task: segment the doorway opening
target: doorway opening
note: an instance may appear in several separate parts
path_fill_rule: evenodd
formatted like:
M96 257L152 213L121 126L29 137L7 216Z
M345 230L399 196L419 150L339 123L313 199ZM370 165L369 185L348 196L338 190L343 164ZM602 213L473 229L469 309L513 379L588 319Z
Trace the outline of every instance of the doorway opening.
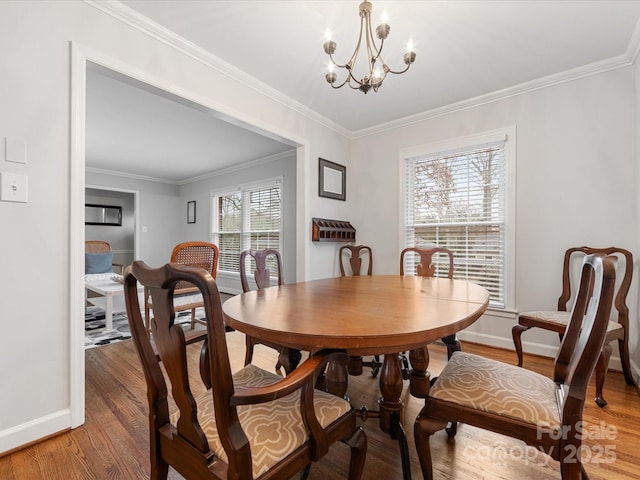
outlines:
M295 206L292 225L294 230L293 257L297 260L295 274L297 279L304 278L308 262L308 249L302 232L295 228L295 224L302 224L309 215L308 208L309 159L307 141L294 139L294 135L272 133L263 128L221 112L214 110L195 95L197 101L186 98L186 92L160 78L154 77L116 60L104 57L92 50L87 51L78 44L72 44L72 125L71 134L70 251L70 316L71 320L70 357L71 428L84 424L85 408L85 380L83 339L84 335L84 257L80 252L84 250L85 233L84 228L84 209L87 181L84 174L93 167L88 164L86 152L87 130L87 79L89 71L98 68L137 84L144 90L153 92L192 106L249 133L262 135L285 145L292 153L296 166L293 176L296 188L291 200ZM149 242L139 239L144 227L136 221L134 250L136 259L145 254L140 247L149 248ZM173 182L179 192L181 187L180 182ZM185 156L178 161L184 163ZM180 202L188 199L181 198L179 193ZM274 132L279 129L274 125ZM156 161L155 168L160 167ZM138 195L137 203L141 202Z

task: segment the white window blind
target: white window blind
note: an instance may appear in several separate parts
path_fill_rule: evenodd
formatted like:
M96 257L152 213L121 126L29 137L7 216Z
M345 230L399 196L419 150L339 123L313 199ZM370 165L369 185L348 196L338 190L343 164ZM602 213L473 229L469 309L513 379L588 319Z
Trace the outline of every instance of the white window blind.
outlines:
M500 308L505 307L505 224L506 172L505 139L459 149L414 156L405 159L405 246L428 247L437 246L452 249L454 256L454 278L469 280L484 286L489 292L491 305ZM448 259L438 255L434 260L445 276L448 269ZM405 271L415 271L416 258L408 257Z
M239 258L242 251L248 249L263 249L270 248L280 251L282 234L282 183L279 179L264 184L239 186L234 191L212 194L212 242L218 246L220 255L218 267L219 271L239 273Z

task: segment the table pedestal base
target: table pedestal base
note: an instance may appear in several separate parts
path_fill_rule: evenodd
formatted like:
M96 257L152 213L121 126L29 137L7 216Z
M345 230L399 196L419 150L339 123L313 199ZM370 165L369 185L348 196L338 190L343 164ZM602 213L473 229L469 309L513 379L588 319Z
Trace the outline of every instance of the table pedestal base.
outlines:
M378 402L379 411L370 411L364 406L356 412L364 422L369 418L379 418L379 425L381 430L389 435L391 439L398 441L400 452L404 480L411 480L411 473L408 444L403 426L404 420L404 410L401 398L403 387L403 366L399 353L385 354L380 373L380 390L382 395ZM409 355L411 366L409 371L410 389L411 394L418 398L426 398L430 387L430 375L427 370L429 362L429 354L426 346L411 350ZM347 367L336 362L330 362L327 367L326 376L326 391L343 398L349 400L347 396L348 376Z

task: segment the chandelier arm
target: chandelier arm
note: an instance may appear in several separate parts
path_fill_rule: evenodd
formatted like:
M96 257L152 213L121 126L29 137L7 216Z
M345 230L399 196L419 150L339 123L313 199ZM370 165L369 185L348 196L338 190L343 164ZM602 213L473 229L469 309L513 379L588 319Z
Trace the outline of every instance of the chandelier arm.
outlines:
M347 65L348 64L339 64L334 60L333 55L329 54L330 61L331 61L336 68L341 68L346 69Z
M390 73L396 74L400 74L404 73L410 68L411 64L407 64L407 66L402 70L395 71L387 68L387 71Z
M358 41L355 48L354 52L349 60L346 65L350 65L348 69L350 75L356 82L361 83L353 76L352 71L356 64L361 45L362 39L363 27L365 24L365 16L361 16L360 33L359 31Z
M359 81L355 80L357 84L357 86L352 85L351 82L348 82L347 84L351 89L358 90L360 89L362 84Z
M367 49L369 58L372 63L379 58L382 47L384 43L384 39L381 39L381 46L379 50L376 45L374 40L370 18L367 24Z
M354 77L351 71L349 69L348 71L348 75L346 80L344 81L353 89L359 89L363 84L363 82ZM352 81L355 82L356 86L352 85Z
M346 84L348 84L348 77L339 85L330 84L332 88L337 89L341 88L342 87Z

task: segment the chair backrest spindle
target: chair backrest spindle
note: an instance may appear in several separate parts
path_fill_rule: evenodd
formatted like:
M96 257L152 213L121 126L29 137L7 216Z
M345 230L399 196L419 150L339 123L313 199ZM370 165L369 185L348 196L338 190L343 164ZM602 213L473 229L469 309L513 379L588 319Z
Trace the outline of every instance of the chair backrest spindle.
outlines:
M347 252L351 252L348 258L348 263L353 276L358 276L362 274L362 263L364 258L368 257L367 275L372 275L372 263L373 265L372 251L370 247L365 245L360 245L356 246L350 245L345 245L340 248L339 253L339 263L341 276L347 276L347 271L345 267L345 262L347 259Z
M400 258L400 275L404 275L405 255L411 252L413 252L420 256L420 262L416 266L416 275L421 276L431 277L435 276L436 270L436 266L433 259L434 255L441 254L448 256L448 267L447 278L452 279L454 272L454 259L452 251L446 248L438 247L427 248L409 247L402 250Z

